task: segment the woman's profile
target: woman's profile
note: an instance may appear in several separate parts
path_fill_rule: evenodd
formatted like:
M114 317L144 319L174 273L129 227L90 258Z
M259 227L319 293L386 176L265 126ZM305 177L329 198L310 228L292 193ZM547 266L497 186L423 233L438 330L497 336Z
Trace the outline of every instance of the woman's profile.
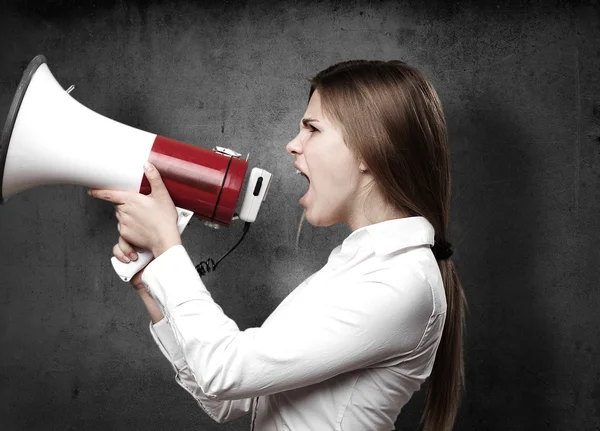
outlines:
M150 331L159 348L174 367L177 381L215 421L224 422L251 413L252 430L391 430L403 406L427 379L428 391L422 422L426 431L453 429L464 379L462 337L465 297L451 257L452 249L447 237L451 197L450 154L445 118L436 91L419 71L401 61L346 61L323 70L311 80L308 104L297 136L285 146L296 167L308 180L308 190L300 200L306 221L322 228L343 222L353 231L329 256L327 263L292 291L261 326L241 331L213 300L182 245L176 225L176 211L157 170L150 165L146 175L152 187L151 195L94 190L91 195L116 204L120 237L112 252L123 262L136 255L131 244L152 250L155 259L131 281L151 315Z

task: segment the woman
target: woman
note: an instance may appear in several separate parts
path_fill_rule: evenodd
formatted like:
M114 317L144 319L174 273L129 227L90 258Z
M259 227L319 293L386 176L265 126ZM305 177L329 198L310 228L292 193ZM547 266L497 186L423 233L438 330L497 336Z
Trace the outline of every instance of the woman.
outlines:
M307 220L315 226L348 225L353 232L330 254L327 264L298 286L259 327L241 331L211 298L181 243L176 224L176 211L155 167L145 172L152 186L151 195L95 190L93 196L116 203L120 237L112 252L124 262L136 256L131 244L152 250L155 259L131 281L146 305L151 316L150 331L161 350L175 368L177 382L190 393L213 419L222 423L253 410L252 425L255 430L389 430L409 398L431 374L423 420L426 431L452 429L463 384L462 339L464 297L446 240L451 194L448 139L444 116L435 90L418 71L402 62L350 61L335 65L319 73L311 82L309 102L297 136L285 147L295 158L295 167L309 179L309 191L300 199Z

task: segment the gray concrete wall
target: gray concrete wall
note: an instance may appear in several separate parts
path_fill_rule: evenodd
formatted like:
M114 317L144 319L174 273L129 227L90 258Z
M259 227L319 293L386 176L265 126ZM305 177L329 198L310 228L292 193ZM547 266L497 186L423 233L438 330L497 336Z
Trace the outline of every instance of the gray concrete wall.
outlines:
M597 2L568 3L462 2L451 3L371 1L267 2L147 2L41 1L3 2L0 18L0 118L4 118L24 67L37 54L44 54L54 75L64 87L75 84L74 98L95 111L132 126L205 147L226 146L250 156L250 165L268 168L276 178L259 218L239 248L205 279L218 304L243 328L259 325L294 287L325 263L328 253L350 233L346 227L316 228L306 224L296 253L293 244L302 209L297 202L305 189L305 181L294 175L293 159L285 151L285 145L294 135L308 95L307 79L332 63L351 58L402 59L422 70L436 86L445 108L451 137L453 192L450 240L455 246L455 259L469 302L466 348L467 387L456 430L600 430L599 292L600 124L600 8ZM249 417L224 425L214 424L173 380L174 373L150 339L146 311L130 287L117 279L108 261L117 236L112 204L89 198L81 186L43 186L17 195L0 208L0 427L4 430L91 429L246 430ZM188 227L182 240L194 260L218 257L237 241L241 225L213 232L197 220ZM423 400L423 390L414 396L396 424L402 429L415 429Z

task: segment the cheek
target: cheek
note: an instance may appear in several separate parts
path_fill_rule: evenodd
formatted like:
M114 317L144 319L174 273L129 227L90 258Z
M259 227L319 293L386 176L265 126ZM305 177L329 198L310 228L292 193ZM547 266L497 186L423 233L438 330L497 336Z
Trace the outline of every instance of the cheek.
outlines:
M345 150L342 146L344 144L334 145L325 141L319 142L315 140L314 145L310 145L305 148L305 157L311 178L311 185L319 195L326 195L336 198L346 195L354 189L357 178L353 169L355 164L354 160Z
M347 165L330 163L324 164L323 169L320 174L316 179L314 183L314 189L319 199L324 199L331 208L340 206L355 194L355 185L356 179Z
M351 161L343 159L338 160L334 161L330 159L329 163L326 163L326 167L329 178L329 182L333 185L338 189L344 190L350 188L355 181L355 176L352 170Z

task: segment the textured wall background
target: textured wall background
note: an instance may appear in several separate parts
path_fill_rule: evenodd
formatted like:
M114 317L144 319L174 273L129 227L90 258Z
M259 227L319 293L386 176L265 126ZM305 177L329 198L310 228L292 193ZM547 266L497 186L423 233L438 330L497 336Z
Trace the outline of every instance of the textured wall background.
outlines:
M129 125L208 148L219 144L250 155L250 166L267 167L276 177L259 218L240 247L204 280L219 304L242 328L259 325L295 286L325 263L330 251L350 233L344 225L321 230L305 224L297 253L294 249L295 232L302 210L297 201L305 190L305 181L294 175L293 158L285 152L285 145L294 135L306 102L308 77L335 62L352 58L402 59L420 68L438 89L449 122L453 168L453 208L450 238L470 306L467 328L467 388L456 430L600 430L600 317L598 306L600 207L600 7L597 2L456 2L452 3L372 1L258 2L50 1L3 2L0 18L0 120L5 117L23 69L36 54L44 54L55 77L65 88L74 83L73 97L95 111ZM117 235L112 205L88 197L81 186L45 186L17 195L0 208L0 427L4 430L89 429L161 429L246 430L249 418L222 425L214 424L173 380L174 372L150 339L146 312L134 292L114 275L109 260ZM214 231L195 220L182 238L193 260L219 256L237 241L242 225ZM415 395L397 422L400 429L416 429L424 390Z

